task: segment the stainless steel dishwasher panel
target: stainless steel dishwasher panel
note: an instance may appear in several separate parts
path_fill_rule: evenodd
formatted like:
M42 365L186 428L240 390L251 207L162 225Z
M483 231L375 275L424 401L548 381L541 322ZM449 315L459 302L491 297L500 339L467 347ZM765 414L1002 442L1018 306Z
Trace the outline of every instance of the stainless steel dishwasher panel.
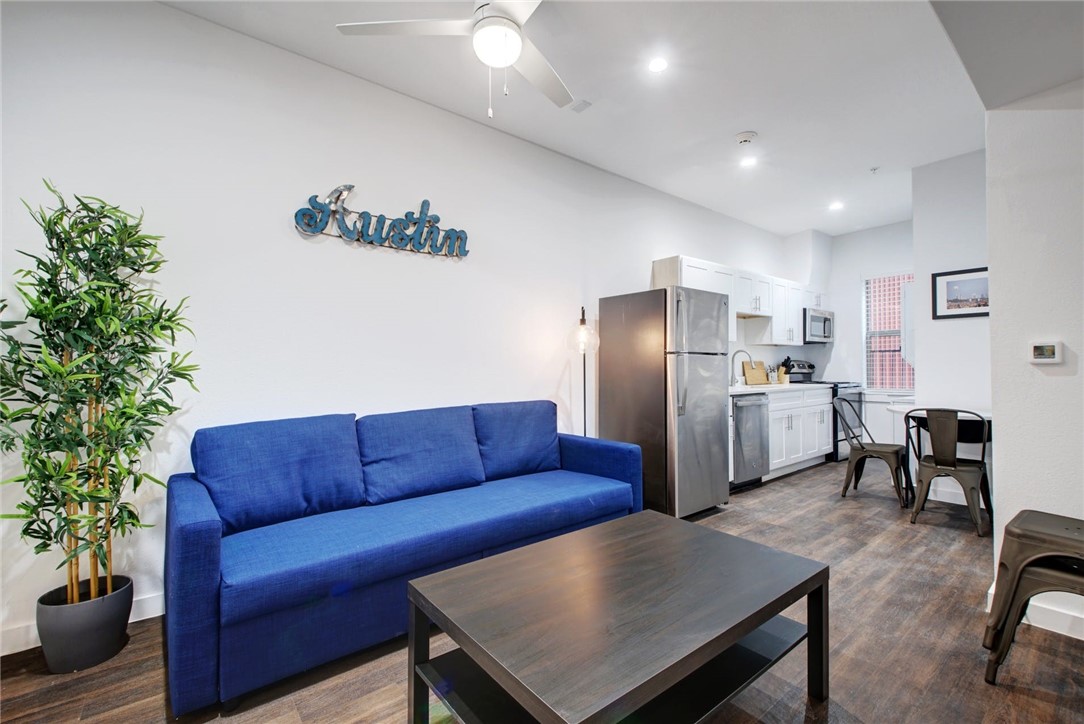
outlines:
M732 487L758 479L769 472L769 429L768 398L767 394L749 394L733 396L735 440L733 453L734 463L734 477Z

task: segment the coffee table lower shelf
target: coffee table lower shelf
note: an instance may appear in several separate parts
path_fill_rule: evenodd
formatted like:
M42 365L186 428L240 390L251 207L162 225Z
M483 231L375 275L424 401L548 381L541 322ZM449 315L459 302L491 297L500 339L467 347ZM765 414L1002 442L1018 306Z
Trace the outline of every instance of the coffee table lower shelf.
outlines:
M658 696L636 712L634 716L640 721L699 722L742 691L807 637L807 627L778 614L689 676ZM417 666L417 672L458 721L468 724L535 722L534 718L461 649L456 649Z

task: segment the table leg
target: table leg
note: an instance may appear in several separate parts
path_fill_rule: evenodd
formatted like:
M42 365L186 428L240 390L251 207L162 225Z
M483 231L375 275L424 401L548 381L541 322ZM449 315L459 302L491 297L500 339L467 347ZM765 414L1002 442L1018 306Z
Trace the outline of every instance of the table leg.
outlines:
M807 649L808 695L815 700L824 701L828 699L829 693L829 615L828 580L807 595Z
M417 672L417 665L428 661L430 654L430 620L414 603L410 601L408 616L408 721L414 724L429 724L429 687Z
M911 438L912 428L908 423L905 415L904 422L905 430L903 463L905 471L906 486L905 503L908 508L913 507L916 495L911 472L912 453Z

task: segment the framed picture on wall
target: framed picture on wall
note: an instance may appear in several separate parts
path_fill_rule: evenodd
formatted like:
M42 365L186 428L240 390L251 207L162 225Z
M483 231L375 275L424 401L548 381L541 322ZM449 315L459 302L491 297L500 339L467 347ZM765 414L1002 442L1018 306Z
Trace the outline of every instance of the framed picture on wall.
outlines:
M932 274L932 319L945 319L969 317L989 316L989 280L988 267L983 267Z

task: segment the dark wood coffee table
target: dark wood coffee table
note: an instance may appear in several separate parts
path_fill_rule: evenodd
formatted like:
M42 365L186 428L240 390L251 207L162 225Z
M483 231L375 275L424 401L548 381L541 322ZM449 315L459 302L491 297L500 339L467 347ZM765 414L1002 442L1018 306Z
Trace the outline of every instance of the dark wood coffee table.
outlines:
M646 511L414 580L409 583L409 715L412 722L427 722L431 688L457 718L467 722L611 722L635 714L637 721L696 722L746 687L804 639L808 639L808 695L817 701L828 698L828 566L652 511ZM431 660L429 653L431 621L460 647ZM805 595L809 628L778 614Z

